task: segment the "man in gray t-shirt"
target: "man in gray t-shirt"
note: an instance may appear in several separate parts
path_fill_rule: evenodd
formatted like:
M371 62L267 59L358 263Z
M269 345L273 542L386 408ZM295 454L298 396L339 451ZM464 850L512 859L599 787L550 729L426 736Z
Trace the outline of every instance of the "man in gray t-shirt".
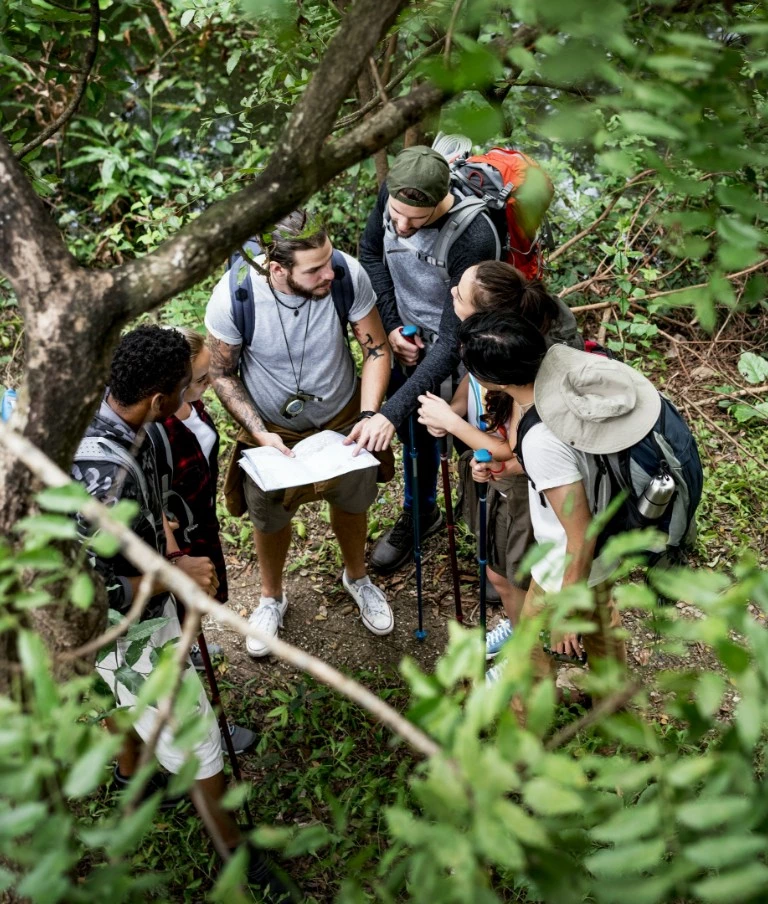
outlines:
M212 293L205 316L211 353L210 378L220 400L242 429L238 439L246 445L271 446L290 456L290 445L325 428L347 432L355 422L378 412L389 379L390 361L388 345L369 278L357 261L345 254L342 261L351 278L355 295L347 316L363 353L362 380L358 381L343 325L330 293L335 273L332 263L333 247L322 225L313 223L305 211L296 211L277 224L265 246L265 257L248 271L253 301L253 332L244 338L233 315L228 275L223 276ZM261 631L276 636L288 604L281 581L291 538L291 518L301 503L320 498L329 501L331 525L337 537L345 567L341 582L359 606L363 623L373 634L386 635L393 629L393 614L384 594L367 577L364 556L367 531L367 510L376 497L376 472L373 468L351 473L322 484L266 493L241 471L237 471L253 526L262 584L261 600L249 619ZM250 637L246 649L254 658L268 654L267 647Z

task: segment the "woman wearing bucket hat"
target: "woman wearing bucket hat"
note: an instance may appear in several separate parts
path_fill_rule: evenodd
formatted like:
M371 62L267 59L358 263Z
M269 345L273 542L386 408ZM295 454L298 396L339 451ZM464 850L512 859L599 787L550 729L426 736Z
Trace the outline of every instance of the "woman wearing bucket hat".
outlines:
M532 579L520 619L535 617L542 609L543 595L583 581L594 590L594 607L585 616L595 624L594 632L585 632L581 642L574 633L553 639L552 652L577 655L586 650L591 662L604 658L625 662L625 645L616 632L621 622L610 596L607 580L614 564L595 554L596 537L588 531L593 517L606 510L612 494L611 481L599 479L599 457L625 449L640 441L655 425L661 410L661 397L650 382L627 365L558 344L548 350L540 333L524 318L509 314L476 314L466 320L459 329L462 358L468 370L489 390L511 397L524 413L535 406L540 420L524 433L520 452L529 481L529 501L535 540L551 548L531 566ZM532 651L535 677L545 677L554 671L554 661L537 644ZM589 495L596 486L598 497L590 502Z
M511 636L518 621L529 585L528 576L520 572L521 562L534 540L528 504L528 482L510 448L508 434L515 431L519 415L509 396L494 399L495 403L504 402L504 411L497 410L495 420L500 426L493 433L487 430L486 392L471 375L466 374L450 404L431 392L420 396L419 419L435 437L449 432L470 449L460 455L458 464L459 486L457 512L476 536L479 532L478 484L473 479L471 464L474 449L489 449L495 461L487 492L488 532L488 579L501 597L505 616L486 635L486 658L493 658ZM507 262L492 260L468 268L452 291L454 311L459 323L476 313L513 312L523 317L543 335L546 346L561 342L576 348L585 348L574 316L564 302L552 295L541 281L528 279Z

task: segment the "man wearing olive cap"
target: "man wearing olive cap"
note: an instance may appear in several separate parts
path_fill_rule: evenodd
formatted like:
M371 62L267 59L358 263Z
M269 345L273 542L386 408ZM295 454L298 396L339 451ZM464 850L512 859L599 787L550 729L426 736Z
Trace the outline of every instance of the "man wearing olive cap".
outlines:
M389 384L388 399L379 413L357 424L349 438L373 452L388 448L396 431L403 444L408 441L407 418L418 406L418 395L428 390L434 391L459 363L455 340L458 321L453 310L451 291L467 268L497 256L497 235L488 215L477 215L451 246L444 271L436 266L432 255L439 232L451 220L451 211L462 197L451 190L449 164L440 153L423 145L402 150L393 163L360 242L360 261L367 272L377 296L377 305L396 361ZM422 538L442 528L443 518L435 502L440 455L437 442L421 425L417 425L416 438L419 482L418 497ZM403 512L393 528L379 540L371 555L371 567L384 574L392 572L409 560L413 545L411 468L406 464ZM416 325L419 333L410 341L401 334L403 325Z

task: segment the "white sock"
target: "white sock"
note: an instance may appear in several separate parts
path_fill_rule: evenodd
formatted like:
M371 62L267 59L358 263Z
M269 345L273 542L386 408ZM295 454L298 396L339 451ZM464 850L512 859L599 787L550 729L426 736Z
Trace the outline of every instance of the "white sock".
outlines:
M367 574L360 578L355 580L354 581L350 579L348 574L345 568L344 574L348 583L352 584L355 586L362 586L371 583L369 576Z
M266 604L273 603L283 604L285 601L285 596L282 592L280 598L260 596L259 606Z

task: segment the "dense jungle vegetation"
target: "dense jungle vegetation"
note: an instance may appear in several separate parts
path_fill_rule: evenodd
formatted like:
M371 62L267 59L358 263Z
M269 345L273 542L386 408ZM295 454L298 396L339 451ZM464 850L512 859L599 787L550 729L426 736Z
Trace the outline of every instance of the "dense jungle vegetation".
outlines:
M336 245L353 253L390 157L406 143L429 142L438 130L465 132L479 148L496 143L518 147L540 160L554 181L546 280L577 311L581 327L668 392L695 428L707 479L695 556L687 567L659 574L650 587L635 566L648 538L630 533L613 541L621 563L615 590L629 635L630 673L591 676L605 700L595 711L574 714L557 706L551 681L533 687L525 655L539 635L536 624L515 634L503 682L485 686L481 633L450 623L443 550L433 552L436 661L406 638L360 673L320 640L311 649L376 692L380 710L290 667L238 665L240 638L231 625L219 671L231 717L258 728L260 737L227 801L236 810L247 797L259 825L255 838L276 850L312 901L370 902L735 903L768 899L768 795L765 766L768 713L768 552L764 529L768 452L766 120L768 5L698 0L354 0L5 0L0 7L0 384L19 389L13 429L49 456L45 463L0 428L0 899L40 902L249 900L238 857L220 872L216 855L189 804L171 815L116 799L107 777L119 740L105 734L100 719L114 705L94 681L93 656L69 657L106 627L105 596L83 567L70 514L84 502L50 467L65 469L98 400L120 330L142 318L201 327L205 302L232 249L304 201L322 212ZM331 613L308 609L306 633L321 635L325 618L343 618L326 578L335 553L321 537L324 513L317 509L297 526L291 575L317 584ZM232 572L246 584L254 569L250 528L221 512ZM553 625L591 602L579 587L553 599ZM371 515L372 538L391 523L397 491L389 488ZM514 693L529 698L529 721L522 729L508 708ZM473 549L464 537L462 555L471 597ZM170 655L157 668L172 685L179 666ZM226 446L235 432L213 399ZM158 698L158 680L140 690L146 704ZM141 648L141 624L127 634ZM397 730L402 713L413 733Z

